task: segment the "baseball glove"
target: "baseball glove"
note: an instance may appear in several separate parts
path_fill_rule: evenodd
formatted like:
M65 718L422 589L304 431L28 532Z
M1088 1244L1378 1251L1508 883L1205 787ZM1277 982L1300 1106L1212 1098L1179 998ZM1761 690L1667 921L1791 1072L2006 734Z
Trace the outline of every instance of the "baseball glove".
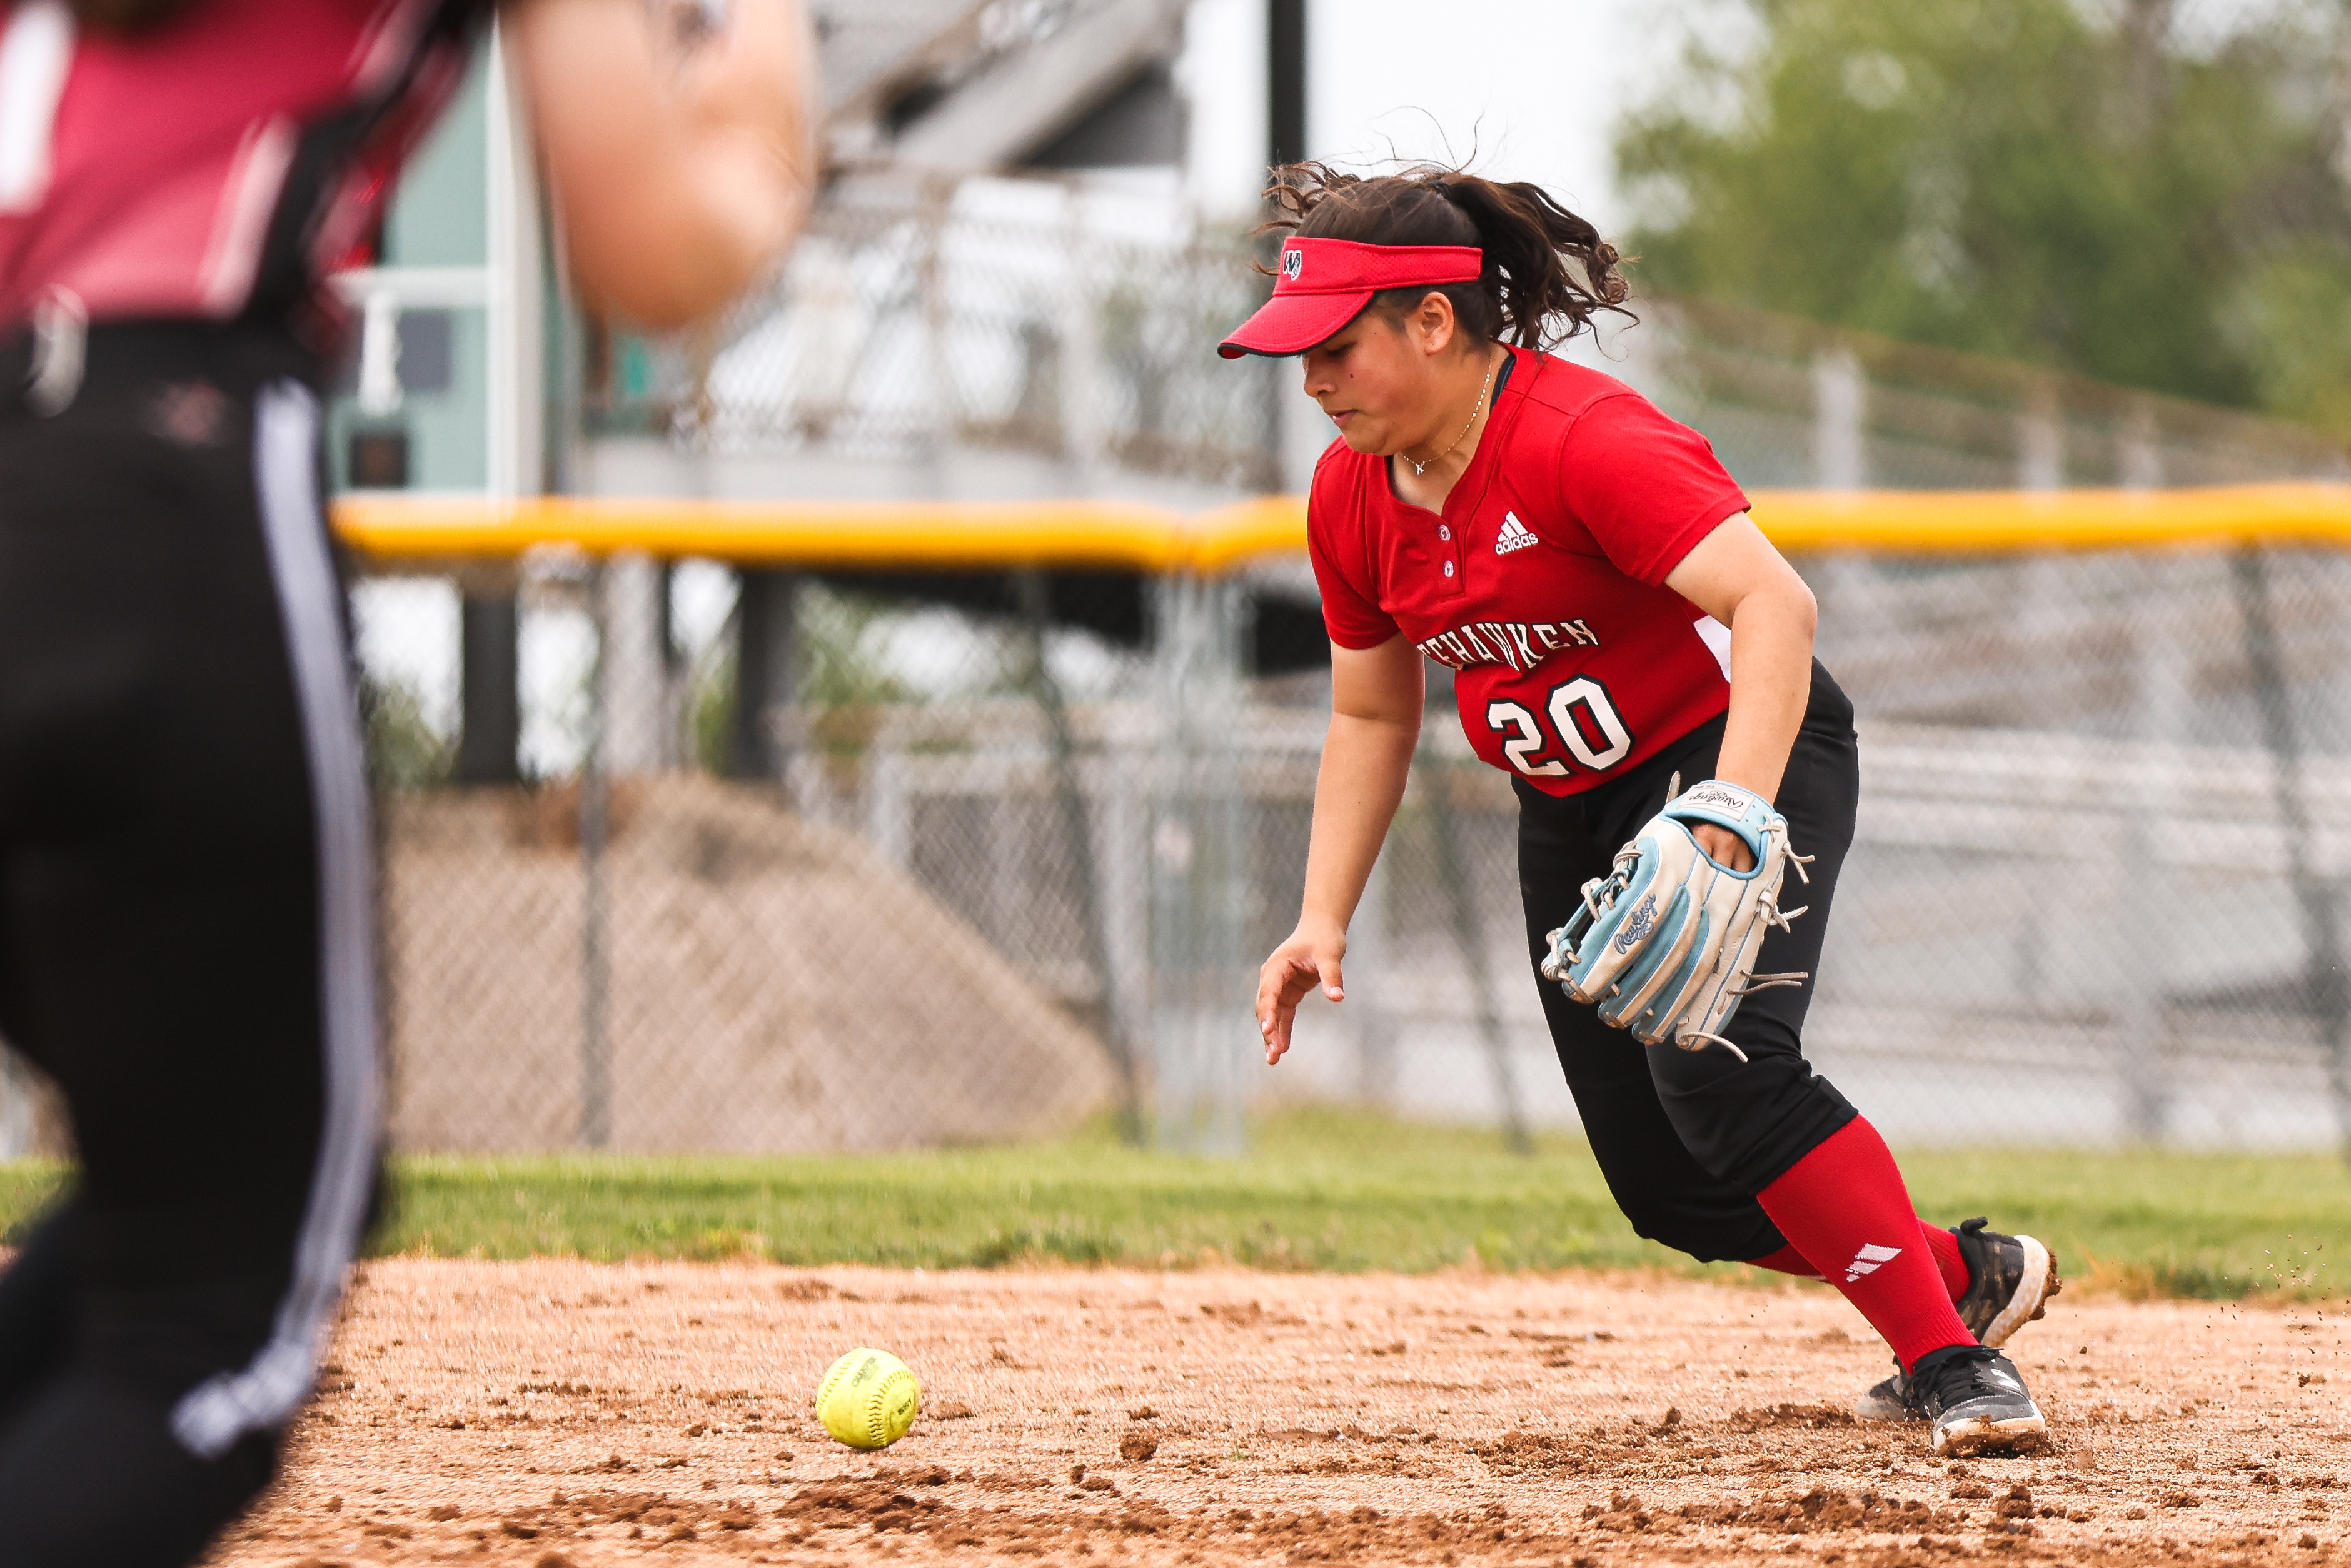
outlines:
M1766 933L1805 911L1777 906L1782 878L1791 863L1803 881L1809 859L1789 852L1786 820L1760 796L1735 785L1711 779L1677 793L1616 854L1610 873L1584 884L1581 906L1563 927L1550 934L1551 952L1541 969L1575 1000L1597 1004L1602 1019L1649 1045L1669 1040L1686 1051L1719 1043L1745 1061L1745 1053L1719 1032L1746 996L1765 988L1802 984L1806 972L1756 975L1752 968ZM1739 873L1713 861L1698 844L1687 823L1715 822L1741 837L1756 859L1752 869Z

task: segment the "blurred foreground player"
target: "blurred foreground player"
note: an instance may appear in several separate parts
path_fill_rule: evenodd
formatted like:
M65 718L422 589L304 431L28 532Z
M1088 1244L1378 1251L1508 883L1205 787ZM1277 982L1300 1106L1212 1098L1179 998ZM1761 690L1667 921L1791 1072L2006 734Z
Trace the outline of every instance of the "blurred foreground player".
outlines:
M0 1566L185 1563L271 1478L284 1427L304 1401L370 1199L378 1141L373 873L366 785L336 576L320 506L319 390L344 335L324 278L373 228L402 162L459 80L490 11L480 0L22 0L0 13L0 1031L62 1086L81 1166L77 1185L0 1276ZM655 328L701 316L748 283L797 231L810 191L811 44L796 0L739 0L723 28L684 54L639 0L521 0L505 14L518 97L528 109L578 286L594 308Z
M1334 707L1321 766L1301 922L1263 965L1257 1009L1270 1063L1289 1050L1296 1006L1313 988L1340 1000L1347 928L1402 794L1423 716L1423 657L1451 666L1460 720L1479 756L1510 774L1520 803L1520 875L1531 955L1546 977L1588 985L1583 1000L1543 982L1545 1017L1597 1160L1636 1231L1694 1255L1828 1280L1894 1348L1897 1374L1863 1396L1862 1414L1927 1420L1936 1453L2009 1448L2038 1437L2044 1421L2000 1345L2058 1289L2054 1264L2038 1241L1921 1221L1880 1135L1802 1057L1800 1035L1839 870L1853 833L1859 778L1851 704L1813 654L1815 606L1807 587L1747 516L1747 500L1704 441L1619 382L1541 351L1626 297L1614 248L1540 190L1433 168L1364 180L1310 164L1277 172L1290 219L1272 299L1222 345L1224 354L1303 355L1304 388L1339 428L1311 482L1309 540L1332 646Z

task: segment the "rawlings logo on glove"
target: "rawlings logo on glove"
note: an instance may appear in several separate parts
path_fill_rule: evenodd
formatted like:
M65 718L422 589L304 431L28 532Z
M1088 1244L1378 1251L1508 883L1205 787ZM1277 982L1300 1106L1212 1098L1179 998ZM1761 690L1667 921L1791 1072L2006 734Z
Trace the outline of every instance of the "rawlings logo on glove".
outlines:
M1699 783L1682 794L1674 804L1693 808L1705 808L1743 818L1751 804L1760 804L1760 798L1738 787L1710 780Z
M1654 928L1656 920L1656 904L1654 897L1645 899L1614 936L1614 942L1619 953L1629 954L1635 945L1649 935Z
M1719 1033L1746 995L1776 986L1802 984L1803 973L1755 975L1753 966L1768 929L1786 926L1803 908L1782 912L1777 903L1784 872L1792 863L1802 879L1808 858L1789 852L1785 819L1760 797L1735 785L1709 779L1675 796L1616 855L1610 873L1584 884L1582 905L1565 926L1550 934L1552 951L1541 968L1573 999L1596 1004L1602 1019L1649 1045L1670 1040L1686 1051L1719 1043L1745 1060L1744 1052ZM1689 829L1696 822L1714 823L1739 835L1755 857L1752 869L1738 872L1709 858Z

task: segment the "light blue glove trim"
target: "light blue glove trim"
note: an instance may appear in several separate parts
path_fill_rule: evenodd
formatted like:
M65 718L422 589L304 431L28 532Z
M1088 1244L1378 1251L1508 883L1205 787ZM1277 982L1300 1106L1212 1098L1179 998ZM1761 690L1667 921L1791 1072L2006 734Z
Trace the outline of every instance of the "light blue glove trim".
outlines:
M1596 959L1611 941L1628 948L1653 930L1658 915L1646 896L1659 872L1659 856L1653 851L1643 853L1632 867L1628 883L1613 885L1614 897L1594 913L1593 905L1610 894L1615 873L1586 884L1579 907L1554 943L1554 967L1572 997L1583 989Z
M1784 819L1768 801L1744 788L1719 780L1705 780L1688 789L1666 804L1661 814L1680 822L1710 822L1737 833L1748 846L1754 863L1743 873L1713 862L1726 874L1745 880L1760 873L1763 866L1765 833L1775 824L1784 828Z
M1683 921L1689 916L1688 889L1678 886L1654 922L1652 936L1634 961L1617 976L1609 997L1602 998L1598 1005L1603 1019L1615 1023L1630 998L1639 993L1665 958ZM1631 936L1632 931L1628 925L1621 935Z
M1619 986L1624 998L1637 994L1660 956L1674 946L1682 922L1694 917L1699 922L1697 938L1676 972L1639 1015L1625 1016L1622 998L1603 1002L1597 1009L1604 1020L1640 1036L1656 1034L1660 1006L1681 992L1702 960L1710 923L1705 909L1691 911L1688 889L1678 889L1649 951L1636 967L1638 975L1629 971Z

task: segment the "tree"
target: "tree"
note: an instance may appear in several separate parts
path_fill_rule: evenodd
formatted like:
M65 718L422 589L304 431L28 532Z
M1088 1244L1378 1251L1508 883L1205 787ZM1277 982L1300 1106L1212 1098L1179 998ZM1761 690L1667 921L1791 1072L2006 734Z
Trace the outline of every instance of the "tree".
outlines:
M2264 26L2191 49L2175 36L2168 0L2118 0L2104 14L2071 0L1749 0L1754 47L1724 50L1695 38L1666 94L1623 127L1617 159L1645 218L1631 239L1649 287L1708 296L1928 343L1985 352L2199 401L2266 408L2351 434L2351 206L2338 166L2344 146L2341 14L2312 5L2287 8Z

